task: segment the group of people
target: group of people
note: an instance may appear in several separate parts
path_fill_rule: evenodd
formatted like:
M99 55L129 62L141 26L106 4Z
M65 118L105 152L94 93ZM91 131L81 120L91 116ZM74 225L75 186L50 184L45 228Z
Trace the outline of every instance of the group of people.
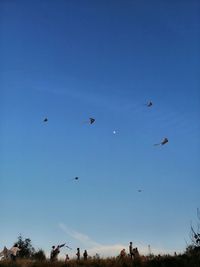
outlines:
M139 257L139 254L138 249L136 246L134 249L131 241L129 244L129 255L131 259L135 259ZM120 258L122 259L126 257L127 256L126 251L127 250L123 249L120 251Z
M16 244L10 249L6 249L8 248L4 247L3 251L0 252L0 258L4 259L5 260L10 259L14 261L16 260L17 255L21 249L19 248L18 244ZM64 247L66 245L64 244L60 244L62 245L53 246L50 254L50 261L54 262L58 260L58 256L60 252L60 248ZM130 255L131 259L135 259L139 257L139 253L137 247L133 248L132 242L130 242L129 247L129 257ZM125 248L120 251L120 257L121 259L126 257L127 256ZM80 248L77 248L76 256L78 261L81 259L81 255ZM86 260L88 259L88 254L87 250L84 250L83 255L83 259ZM70 259L68 254L66 254L65 262L67 263L69 260Z
M133 248L133 246L132 242L130 242L129 247L129 254L127 255L125 248L124 250L123 248L120 252L119 258L120 257L121 259L126 257L127 256L128 256L132 259L134 260L135 259L139 258L139 254L138 249L137 247ZM81 258L80 248L77 248L77 249L76 255L78 262ZM87 260L88 258L88 254L87 250L84 250L83 257L84 260ZM65 262L67 263L69 260L70 259L68 254L66 254ZM59 249L55 249L58 253L60 252ZM98 255L97 253L96 255Z
M128 256L133 260L139 258L139 254L138 249L137 247L133 248L133 245L131 241L129 244L129 254L127 255L126 250L124 249L121 250L119 255L120 259L122 259ZM64 246L66 244L61 244L63 245L59 245L56 247L57 246L52 246L52 248L50 256L50 259L53 263L53 261L57 261L58 257L58 255L60 252L60 248ZM81 255L80 248L77 248L76 255L76 257L78 261L81 259ZM84 250L83 255L83 259L86 260L88 259L88 254L87 250ZM65 262L67 263L70 259L68 254L66 254L65 257Z
M18 253L21 249L19 248L18 244L15 244L11 249L7 249L7 248L5 245L4 248L0 253L0 258L4 259L2 260L7 260L11 259L12 261L16 261L16 258Z
M80 248L77 248L77 254L76 252L77 260L80 260L81 255L80 252ZM83 257L84 260L87 260L88 259L88 255L87 250L84 250Z
M50 255L50 261L52 261L53 262L58 260L58 256L60 252L60 248L65 246L65 244L61 244L63 245L53 246L52 245L52 249ZM77 250L76 254L77 260L80 260L81 258L80 248L77 248ZM88 258L88 254L87 250L84 250L83 257L84 260L87 260ZM68 254L66 254L65 257L65 262L67 263L69 260L70 259Z

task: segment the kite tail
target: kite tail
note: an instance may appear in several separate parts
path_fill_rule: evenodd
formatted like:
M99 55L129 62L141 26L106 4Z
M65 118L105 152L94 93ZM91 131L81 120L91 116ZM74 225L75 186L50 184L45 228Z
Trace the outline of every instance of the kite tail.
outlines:
M154 146L158 146L162 144L160 143L156 144L154 144Z
M60 248L65 246L65 242L64 244L59 245L59 249Z

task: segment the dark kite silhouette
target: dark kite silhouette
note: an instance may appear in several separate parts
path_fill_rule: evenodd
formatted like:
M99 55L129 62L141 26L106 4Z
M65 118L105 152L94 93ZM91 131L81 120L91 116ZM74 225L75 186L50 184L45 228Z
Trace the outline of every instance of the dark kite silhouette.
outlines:
M153 105L152 101L149 101L146 105L147 107L151 107Z
M93 118L89 118L90 122L90 124L93 124L95 121L95 119Z
M162 142L155 144L154 145L154 146L163 145L164 145L169 142L168 139L169 138L164 138Z

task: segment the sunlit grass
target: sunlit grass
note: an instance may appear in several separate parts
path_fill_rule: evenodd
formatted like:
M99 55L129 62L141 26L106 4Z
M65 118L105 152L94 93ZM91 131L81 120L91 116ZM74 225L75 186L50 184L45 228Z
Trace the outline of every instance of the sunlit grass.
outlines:
M42 262L38 261L18 259L16 262L6 261L0 261L0 267L172 267L200 267L200 253L193 255L182 254L184 255L171 256L169 255L157 257L157 256L151 258L145 257L141 257L136 260L132 260L128 257L121 259L118 257L114 258L100 259L94 259L82 260L78 261L74 259L70 260L66 263L63 261L51 262L47 260Z

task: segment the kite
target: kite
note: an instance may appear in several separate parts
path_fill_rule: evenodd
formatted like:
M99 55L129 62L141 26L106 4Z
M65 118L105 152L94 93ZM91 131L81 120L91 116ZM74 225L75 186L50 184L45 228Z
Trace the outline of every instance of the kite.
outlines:
M83 122L83 123L87 123L92 124L95 122L95 119L90 117L89 120Z
M152 101L149 101L146 105L147 107L151 107L153 105Z
M164 145L169 142L168 139L169 138L164 138L162 142L160 143L154 144L154 146L163 145Z
M95 121L95 119L93 118L89 118L90 122L90 124L93 124Z
M94 118L89 118L89 120L83 122L83 123L87 123L92 124L96 121L95 120Z
M139 193L143 191L141 190L140 188L138 191Z
M48 120L47 116L46 118L44 118L43 122L47 122Z
M66 243L63 244L57 246L60 247L58 248L64 247Z
M79 177L73 177L75 178L71 178L67 181L77 180L75 181L79 180Z

